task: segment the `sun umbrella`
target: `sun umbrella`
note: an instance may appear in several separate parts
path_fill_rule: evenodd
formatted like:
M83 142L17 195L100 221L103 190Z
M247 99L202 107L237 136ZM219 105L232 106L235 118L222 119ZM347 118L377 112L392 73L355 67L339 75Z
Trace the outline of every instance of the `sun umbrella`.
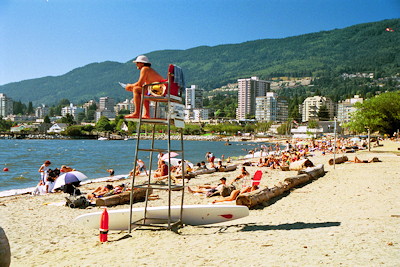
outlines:
M171 166L178 166L182 160L183 159L171 158L170 160L171 162ZM194 164L192 162L185 160L185 165L187 165L191 167L192 169L194 166ZM168 162L169 161L168 158L164 161Z
M64 185L69 184L76 182L82 181L84 179L88 177L82 173L78 171L72 171L61 175L57 178L55 182L54 189L60 188L60 187Z
M362 140L358 137L354 137L350 139L350 141L355 142L359 142Z
M168 155L168 153L163 155L161 158L163 161L168 160L168 158L172 158L177 156L179 154L175 152L170 152Z

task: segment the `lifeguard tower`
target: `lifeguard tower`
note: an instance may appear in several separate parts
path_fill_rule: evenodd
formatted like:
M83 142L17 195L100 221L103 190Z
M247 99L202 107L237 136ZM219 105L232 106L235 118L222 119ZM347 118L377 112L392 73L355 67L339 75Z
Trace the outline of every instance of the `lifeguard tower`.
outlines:
M185 87L183 73L181 68L171 64L168 69L167 81L157 83L147 84L142 87L142 90L140 107L143 107L144 100L154 104L154 113L152 118L142 118L143 108L140 109L140 114L138 119L126 119L137 122L137 139L135 152L134 165L132 176L132 187L130 199L129 234L133 228L147 227L152 227L171 230L176 229L182 226L182 220L186 171L184 155L183 129L184 127L184 107L182 99L182 92ZM148 211L150 198L149 198L151 190L165 190L168 194L165 205L167 208L167 217L165 214L158 216L150 216ZM157 161L153 159L154 152L157 153L161 152L167 154L168 168L168 174L164 182L155 181L152 175L152 170L156 169ZM140 220L132 221L133 193L139 189L146 189L145 200L145 206L143 216ZM137 182L136 171L137 163L139 156L139 152L144 152L149 153L149 166L145 181L141 183ZM171 151L181 155L182 169L182 178L178 184L172 179L171 172ZM167 139L161 146L159 142L155 143L156 129L156 125L167 125L166 131ZM150 143L143 140L141 134L145 125L150 125L152 130ZM179 133L178 140L180 144L171 145L171 126L173 125L178 129ZM176 197L177 191L180 196L180 201L178 206L174 206L174 216L171 211L172 203L172 193ZM176 209L180 211L176 217Z

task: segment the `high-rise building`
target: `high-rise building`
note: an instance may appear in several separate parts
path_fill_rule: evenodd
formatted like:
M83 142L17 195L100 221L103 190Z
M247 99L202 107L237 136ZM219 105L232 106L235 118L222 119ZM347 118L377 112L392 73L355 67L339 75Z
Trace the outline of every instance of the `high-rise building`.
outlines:
M1 117L5 117L13 113L13 103L12 99L6 96L5 94L1 93L0 94L0 115Z
M99 102L99 110L102 111L107 110L114 111L114 107L115 103L114 99L109 97L100 97Z
M363 103L363 98L359 97L359 95L355 95L353 98L344 100L344 101L338 103L338 105L337 118L339 122L346 123L350 121L352 112L356 111L356 108L353 106L358 102Z
M328 111L329 115L331 119L334 117L335 105L331 99L327 97L319 96L312 96L314 97L309 97L305 99L303 103L300 107L302 115L302 122L306 122L310 120L318 120L318 113L321 107L325 105Z
M279 97L277 95L275 92L266 92L266 96L262 96L256 97L256 107L255 116L257 121L265 121L282 122L288 120L288 105L287 100Z
M253 77L249 78L243 79L238 79L238 107L236 111L236 119L245 119L247 115L255 115L256 105L256 97L262 96L266 96L267 91L270 89L270 82L261 80L257 77Z
M115 117L115 113L114 108L115 102L113 98L107 97L101 97L99 100L99 109L96 111L95 116L95 121L97 122L100 118L100 117L104 116L110 119L116 118Z
M203 92L204 90L200 88L196 85L191 85L191 87L190 88L186 88L186 92L185 105L186 109L192 109L199 108L203 108Z
M207 109L203 108L203 94L204 90L200 88L196 85L191 85L191 87L190 88L186 88L185 107L185 120L194 121L208 120L209 118L209 109Z

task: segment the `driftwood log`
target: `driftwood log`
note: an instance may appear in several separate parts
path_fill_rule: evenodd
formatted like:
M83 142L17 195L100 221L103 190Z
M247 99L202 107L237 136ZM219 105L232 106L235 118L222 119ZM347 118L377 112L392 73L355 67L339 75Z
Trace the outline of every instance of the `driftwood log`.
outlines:
M289 170L296 171L298 171L304 169L308 167L312 167L315 165L308 159L304 159L296 161L290 163L289 168Z
M6 235L3 229L0 226L0 266L8 267L10 265L11 259L11 255L10 246Z
M333 158L329 160L329 165L333 165L334 163L336 164L340 164L345 162L348 161L348 157L346 156L343 156L335 158L335 161Z
M187 179L191 179L196 177L196 173L195 175L192 171L191 173L186 173L185 178ZM173 176L177 179L182 179L182 174L178 175Z
M130 191L126 191L119 194L114 195L106 197L104 197L96 199L96 206L111 206L129 203L130 201L130 196L131 192ZM135 202L140 201L145 199L146 193L146 188L135 188L133 194L133 201ZM149 193L149 195L152 194L153 190L154 189L150 188Z
M233 171L237 169L237 165L236 164L234 165L229 165L223 168L219 169L219 172L226 172Z
M210 168L212 169L203 169L194 171L191 173L195 175L208 174L216 172L216 169L214 168Z
M324 165L322 164L320 164L314 167L310 167L299 171L298 174L307 174L311 176L314 179L321 177L325 174Z
M239 195L236 201L236 205L242 205L246 206L250 208L265 202L271 199L281 195L285 192L295 187L308 182L319 177L323 176L325 173L323 163L315 167L309 168L301 172L305 172L285 179L284 182L281 182L277 185L271 188L267 188L261 189L251 192Z

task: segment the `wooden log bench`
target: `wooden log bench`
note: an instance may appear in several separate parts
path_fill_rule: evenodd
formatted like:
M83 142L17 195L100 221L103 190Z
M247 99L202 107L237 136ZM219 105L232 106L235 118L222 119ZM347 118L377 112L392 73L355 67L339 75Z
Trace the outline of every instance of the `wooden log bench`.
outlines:
M281 195L285 192L300 185L304 184L325 174L324 167L325 165L321 164L314 167L311 167L301 171L302 172L295 176L286 178L283 182L281 182L277 185L271 188L265 188L257 190L252 192L246 193L239 195L236 201L236 205L242 205L246 206L250 208L263 203L271 199Z
M110 206L126 204L130 202L130 196L131 192L129 191L124 191L124 192L117 194L105 197L99 198L96 199L96 206ZM135 188L133 194L133 202L136 202L144 200L146 195L146 188ZM153 190L150 186L149 195L152 194Z

